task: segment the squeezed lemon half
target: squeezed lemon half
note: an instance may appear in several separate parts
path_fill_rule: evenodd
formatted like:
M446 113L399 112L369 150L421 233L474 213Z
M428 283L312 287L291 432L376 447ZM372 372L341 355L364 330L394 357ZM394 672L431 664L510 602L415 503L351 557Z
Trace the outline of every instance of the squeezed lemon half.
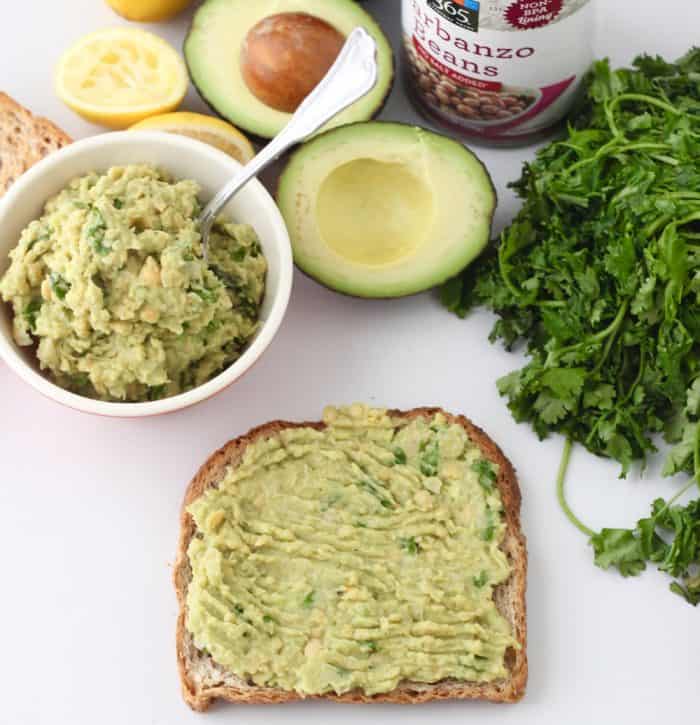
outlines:
M106 0L108 5L114 9L118 14L125 18L133 21L150 22L155 22L169 19L177 14L190 4L193 0Z
M241 133L238 129L222 120L202 114L190 112L175 112L150 117L132 126L132 130L157 131L175 133L200 140L223 151L233 158L243 164L251 160L255 154L254 148L246 136Z
M125 128L147 117L173 110L180 104L187 90L188 80L184 63L177 53L167 42L152 34L136 28L112 28L91 33L78 40L62 55L56 70L55 84L58 97L78 114L90 121L116 129Z

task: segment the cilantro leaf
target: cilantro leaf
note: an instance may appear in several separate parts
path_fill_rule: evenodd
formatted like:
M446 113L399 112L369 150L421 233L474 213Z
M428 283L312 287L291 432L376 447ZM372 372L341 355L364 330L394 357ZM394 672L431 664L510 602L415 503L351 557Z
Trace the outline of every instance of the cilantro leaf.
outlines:
M420 452L419 467L422 474L426 476L434 476L438 474L439 460L439 441L435 438L429 441L423 441L420 446Z
M91 207L86 224L85 229L86 238L90 243L97 254L103 256L109 254L112 250L111 246L105 242L105 236L107 228L106 222L100 210L96 207Z
M412 555L416 554L421 550L420 546L413 535L412 537L402 538L399 539L400 547L407 552Z
M596 565L604 569L615 566L623 576L636 576L646 568L646 562L642 552L641 542L633 531L620 529L604 529L590 539L594 548Z
M497 473L490 461L483 459L481 459L472 464L471 469L478 474L479 483L484 490L488 492L491 492L497 479Z
M35 298L28 303L24 308L22 312L22 316L25 321L32 332L36 332L36 327L37 317L41 309L43 302L42 298Z
M406 464L407 460L407 456L404 450L399 447L395 447L393 453L394 451L395 464L400 465Z
M474 576L471 580L476 588L483 588L488 581L488 571L482 570L479 575Z
M71 284L61 275L57 273L51 273L49 277L51 288L58 299L60 300L64 300L71 287Z
M486 527L482 530L481 535L482 540L487 541L492 541L494 537L495 532L496 522L495 517L493 512L490 508L486 508Z
M648 562L656 563L659 569L676 579L670 586L671 591L681 596L694 606L700 603L700 578L697 573L700 562L700 499L692 500L685 508L659 498L653 503L650 517L640 520L635 529L604 529L590 538L595 552L595 564L605 569L614 566L624 576L635 576L644 571Z

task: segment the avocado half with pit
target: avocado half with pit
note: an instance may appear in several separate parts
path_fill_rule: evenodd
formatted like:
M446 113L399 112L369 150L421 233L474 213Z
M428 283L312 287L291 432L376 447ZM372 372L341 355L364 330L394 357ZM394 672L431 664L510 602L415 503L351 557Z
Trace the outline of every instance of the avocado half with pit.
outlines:
M235 125L260 138L273 138L289 121L293 111L329 69L350 32L358 26L364 27L375 39L378 49L379 80L374 89L331 121L326 128L370 119L380 111L392 87L394 76L394 61L391 46L376 21L353 0L206 0L196 12L184 44L184 55L191 79L203 99L220 115Z
M488 243L497 198L490 176L478 158L458 142L422 128L398 123L370 122L346 126L326 132L303 145L294 154L280 177L277 200L290 234L296 266L328 288L354 296L376 298L405 296L429 289L456 275L479 255Z

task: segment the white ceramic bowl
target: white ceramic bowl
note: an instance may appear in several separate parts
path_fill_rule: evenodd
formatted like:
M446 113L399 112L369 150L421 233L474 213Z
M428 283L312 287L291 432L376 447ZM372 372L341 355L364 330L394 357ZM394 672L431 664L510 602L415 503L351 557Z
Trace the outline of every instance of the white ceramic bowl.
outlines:
M265 351L278 330L287 308L292 286L293 266L290 242L283 220L271 196L258 181L254 180L235 196L223 212L234 220L251 224L259 236L268 267L265 296L261 311L261 328L248 348L237 361L210 381L190 391L160 401L137 403L120 403L96 401L67 391L54 384L41 373L33 350L16 346L11 333L11 308L0 302L0 358L26 382L47 397L75 409L94 414L121 417L140 417L160 414L182 409L213 396L241 377ZM100 135L76 142L42 160L19 178L0 201L0 276L9 266L8 252L18 243L21 232L30 221L39 217L47 199L65 187L70 180L91 171L105 170L114 165L145 163L164 169L178 178L195 180L202 186L201 199L208 200L236 173L240 165L225 154L201 142L174 134L130 131Z

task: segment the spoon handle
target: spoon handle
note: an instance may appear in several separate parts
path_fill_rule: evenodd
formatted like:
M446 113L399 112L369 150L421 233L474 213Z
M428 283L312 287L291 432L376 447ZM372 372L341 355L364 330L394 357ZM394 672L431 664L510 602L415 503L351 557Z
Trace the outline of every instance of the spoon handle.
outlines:
M205 259L207 259L207 238L214 221L228 201L247 183L290 147L310 136L343 110L367 94L377 84L378 72L376 56L377 46L371 35L361 27L357 27L350 34L334 64L314 90L303 102L296 111L288 124L270 143L235 175L207 205L201 213L200 224Z

